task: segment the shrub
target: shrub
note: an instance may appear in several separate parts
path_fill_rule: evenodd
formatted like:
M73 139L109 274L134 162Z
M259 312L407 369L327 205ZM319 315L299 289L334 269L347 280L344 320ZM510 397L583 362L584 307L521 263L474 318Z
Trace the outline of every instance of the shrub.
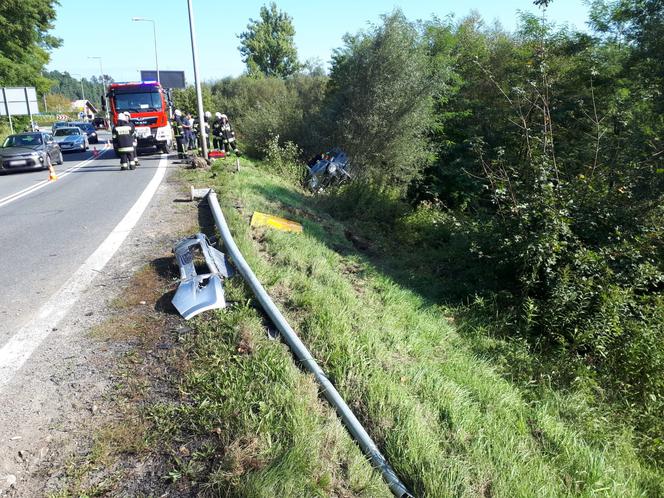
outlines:
M288 179L294 183L300 183L304 181L307 171L305 166L300 159L302 151L297 145L289 141L280 146L279 136L277 135L269 138L262 151L265 158L265 161L270 168L272 172Z

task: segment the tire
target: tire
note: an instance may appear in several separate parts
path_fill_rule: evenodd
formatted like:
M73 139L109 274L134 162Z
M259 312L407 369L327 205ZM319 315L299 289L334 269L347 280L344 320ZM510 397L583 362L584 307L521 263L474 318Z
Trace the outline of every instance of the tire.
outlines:
M169 154L171 151L171 147L169 143L167 141L166 143L157 147L157 150L162 153Z

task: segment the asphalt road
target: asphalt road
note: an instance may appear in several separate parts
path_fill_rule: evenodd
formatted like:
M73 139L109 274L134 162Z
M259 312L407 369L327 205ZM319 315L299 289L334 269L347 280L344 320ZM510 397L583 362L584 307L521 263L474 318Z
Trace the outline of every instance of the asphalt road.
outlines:
M121 171L112 150L107 148L105 152L96 156L92 150L84 153L66 153L64 164L55 168L60 178L52 182L45 182L49 173L44 171L0 175L0 276L0 348L21 327L33 317L36 310L49 299L95 250L131 208L155 174L161 156L156 153L139 157L141 164L135 171ZM109 133L101 133L102 143L108 139ZM102 149L105 144L101 143L90 148Z

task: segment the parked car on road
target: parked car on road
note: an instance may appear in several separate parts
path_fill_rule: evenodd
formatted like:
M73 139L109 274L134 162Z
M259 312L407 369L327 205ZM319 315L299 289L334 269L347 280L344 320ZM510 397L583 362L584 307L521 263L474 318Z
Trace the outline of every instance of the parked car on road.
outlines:
M104 117L95 117L92 122L96 129L109 129L108 122Z
M31 132L11 135L6 138L0 149L0 172L36 169L45 169L54 164L63 164L63 158L60 147L53 139L49 133L41 132Z
M69 125L78 127L82 131L87 135L88 141L90 143L96 144L99 142L96 130L93 124L88 122L73 122Z
M67 127L70 126L70 123L66 121L57 121L53 123L51 130L52 133L54 133L56 129L63 127Z
M75 126L69 126L56 129L53 135L54 140L58 143L62 151L62 152L71 151L86 151L89 147L88 139L85 133Z

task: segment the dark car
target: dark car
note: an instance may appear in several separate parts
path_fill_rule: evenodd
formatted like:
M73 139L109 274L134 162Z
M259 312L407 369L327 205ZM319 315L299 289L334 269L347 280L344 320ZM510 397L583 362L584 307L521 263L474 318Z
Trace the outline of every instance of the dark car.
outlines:
M66 121L58 121L54 123L53 123L51 131L51 133L54 133L58 128L70 126L70 124Z
M91 123L85 122L72 122L69 126L75 126L79 128L83 132L87 135L88 141L89 143L96 144L99 142L95 126Z
M97 117L93 119L92 123L96 129L108 129L108 122L105 118L101 117Z
M63 157L60 148L49 133L39 132L33 132L31 133L22 133L8 136L0 148L0 172L37 169L45 169L54 164L63 164Z

